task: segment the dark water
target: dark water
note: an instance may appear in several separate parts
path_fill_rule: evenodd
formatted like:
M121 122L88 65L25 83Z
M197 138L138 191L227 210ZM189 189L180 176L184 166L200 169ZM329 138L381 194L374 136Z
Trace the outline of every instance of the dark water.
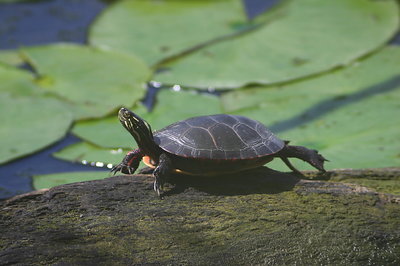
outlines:
M36 1L20 3L0 4L0 49L13 49L24 46L38 45L59 42L86 43L88 27L98 14L107 6L107 2L96 0L53 0L51 1ZM33 155L19 159L5 165L0 166L0 199L27 192L32 191L32 176L36 175L72 171L85 171L89 170L108 171L108 170L66 162L53 158L51 154L69 145L81 141L76 136L68 135L62 140L48 148ZM248 16L253 17L273 6L279 0L243 0L244 6ZM156 89L151 89L144 101L150 107Z
M0 49L8 49L17 48L21 46L26 46L59 42L64 42L85 43L87 30L89 25L100 11L107 5L99 0L53 0L51 1L38 1L21 3L3 4L0 5Z

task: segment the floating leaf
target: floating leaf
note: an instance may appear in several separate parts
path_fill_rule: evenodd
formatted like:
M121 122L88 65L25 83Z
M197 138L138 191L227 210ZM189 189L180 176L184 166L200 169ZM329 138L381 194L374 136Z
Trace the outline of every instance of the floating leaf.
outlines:
M208 95L203 95L184 91L178 92L167 90L161 90L158 96L158 101L154 109L151 113L147 113L143 106L137 105L133 110L149 122L153 130L160 129L174 122L194 116L218 113L220 113L219 101L217 97ZM117 115L103 119L88 121L83 121L76 124L73 129L73 133L83 139L102 147L121 147L128 148L136 146L134 140L130 134L123 128L118 120Z
M17 51L13 50L0 50L0 62L5 63L11 65L18 65L23 63L23 61L21 57Z
M69 161L86 164L97 163L104 163L105 165L110 164L114 165L120 163L128 151L126 150L120 149L102 148L86 142L82 142L70 145L60 151L52 154L57 158Z
M56 158L68 161L84 164L100 167L106 167L109 169L121 162L128 152L129 150L119 148L115 149L109 148L102 148L86 142L82 142L68 146L60 151L53 154ZM146 167L142 161L137 169L139 169Z
M72 121L72 116L68 109L59 101L54 99L42 97L15 97L7 93L0 93L0 119L1 123L0 134L0 164L5 163L9 161L34 152L47 146L62 138L66 133L69 128Z
M336 67L344 65L376 49L390 39L398 29L399 20L398 7L395 1L341 0L304 0L302 1L290 1L286 6L286 13L279 19L261 28L235 38L207 46L181 59L164 66L154 79L167 84L178 84L191 87L206 88L210 87L221 88L237 88L252 83L269 84L292 80L329 70Z
M108 47L139 55L144 58L147 63L154 64L161 60L181 53L201 44L219 37L241 31L251 26L246 17L245 13L239 0L203 1L139 1L120 1L104 11L91 29L89 40L91 44Z
M27 59L41 77L38 81L39 85L49 92L54 93L58 95L69 103L77 119L92 117L100 117L111 112L120 106L125 105L130 106L143 97L145 92L144 83L149 79L150 73L149 69L139 60L132 56L119 54L115 52L74 45L49 45L23 49L23 52Z
M27 96L35 94L39 94L43 92L34 84L34 77L30 72L26 71L10 66L0 63L0 79L1 81L0 92L6 92L13 95L22 96Z
M247 90L230 93L223 96L222 101L225 110L238 114L242 114L261 121L267 125L281 137L292 140L294 144L298 144L318 149L329 159L328 168L365 168L395 166L400 166L400 117L396 114L400 113L400 69L398 65L400 58L400 47L388 47L374 55L345 69L329 74L276 88Z
M89 180L103 179L111 176L108 171L89 171L87 172L73 172L53 174L42 175L38 175L33 177L33 186L35 190L49 188L60 185L78 182L91 181Z

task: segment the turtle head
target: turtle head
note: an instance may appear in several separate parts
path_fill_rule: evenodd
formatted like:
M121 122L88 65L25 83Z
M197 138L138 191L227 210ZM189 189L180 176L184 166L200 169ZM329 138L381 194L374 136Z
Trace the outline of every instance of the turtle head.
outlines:
M139 146L142 144L144 144L149 141L153 141L153 136L151 128L149 124L143 119L131 111L125 108L121 108L118 113L118 117L121 123L124 127L135 139Z

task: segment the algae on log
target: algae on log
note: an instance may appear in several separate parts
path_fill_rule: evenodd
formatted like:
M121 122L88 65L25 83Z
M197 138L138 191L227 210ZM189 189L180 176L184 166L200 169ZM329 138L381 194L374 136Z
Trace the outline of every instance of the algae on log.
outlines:
M207 178L174 176L163 200L157 198L152 188L152 178L147 175L121 176L100 180L70 184L15 197L0 203L0 265L15 264L104 265L160 264L219 265L288 264L381 264L400 265L400 196L381 193L359 185L325 180L341 176L362 177L363 175L384 177L386 173L398 180L400 176L400 169L357 171L333 171L324 176L308 173L314 179L300 179L294 175L277 172L264 167L233 176Z

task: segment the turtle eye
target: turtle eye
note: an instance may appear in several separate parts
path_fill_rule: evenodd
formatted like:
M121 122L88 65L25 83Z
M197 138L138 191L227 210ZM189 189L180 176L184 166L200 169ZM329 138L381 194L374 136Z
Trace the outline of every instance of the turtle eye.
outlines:
M123 114L126 119L128 119L133 118L133 117L127 109Z

